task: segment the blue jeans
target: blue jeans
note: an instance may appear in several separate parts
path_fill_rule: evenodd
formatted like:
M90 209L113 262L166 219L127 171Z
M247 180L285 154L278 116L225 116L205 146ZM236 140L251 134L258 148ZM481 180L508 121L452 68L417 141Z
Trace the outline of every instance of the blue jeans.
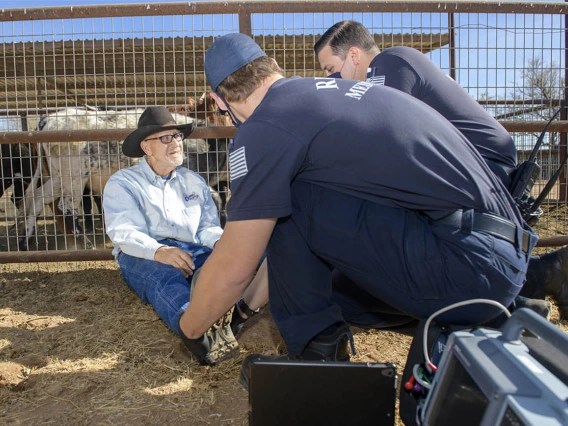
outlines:
M117 259L123 279L132 290L137 293L143 302L150 304L162 319L175 333L179 335L179 319L189 305L191 276L186 279L181 272L174 267L155 261L134 257L120 252ZM164 245L177 247L188 253L192 253L192 259L195 265L195 270L199 269L212 252L210 248L194 243L189 243L168 239L158 241Z

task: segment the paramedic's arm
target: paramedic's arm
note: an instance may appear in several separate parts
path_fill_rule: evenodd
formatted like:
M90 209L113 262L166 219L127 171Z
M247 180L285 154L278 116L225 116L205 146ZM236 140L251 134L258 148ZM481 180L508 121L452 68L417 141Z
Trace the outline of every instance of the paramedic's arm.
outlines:
M229 310L241 296L253 278L276 223L276 219L271 218L228 222L221 238L217 243L214 250L201 269L189 306L180 321L180 326L184 334L189 338L197 338L205 333L209 327Z

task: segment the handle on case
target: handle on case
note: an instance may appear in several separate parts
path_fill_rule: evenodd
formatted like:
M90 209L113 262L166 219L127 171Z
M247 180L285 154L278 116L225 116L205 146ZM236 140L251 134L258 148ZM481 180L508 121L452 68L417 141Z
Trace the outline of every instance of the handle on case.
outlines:
M515 311L512 315L506 322L501 335L500 339L510 342L519 340L523 329L527 329L557 348L565 354L568 354L568 334L563 331L533 311L527 308L522 308Z

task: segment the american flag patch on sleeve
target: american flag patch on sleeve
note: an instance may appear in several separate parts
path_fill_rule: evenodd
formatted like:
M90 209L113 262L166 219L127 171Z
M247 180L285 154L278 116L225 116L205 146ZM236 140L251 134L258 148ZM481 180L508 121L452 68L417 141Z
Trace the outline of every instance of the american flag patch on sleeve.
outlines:
M245 176L248 172L247 161L246 163L245 146L239 148L231 153L230 152L229 158L230 180L233 181L241 177Z
M384 75L382 76L373 76L367 79L367 83L368 82L374 85L385 85L385 77Z

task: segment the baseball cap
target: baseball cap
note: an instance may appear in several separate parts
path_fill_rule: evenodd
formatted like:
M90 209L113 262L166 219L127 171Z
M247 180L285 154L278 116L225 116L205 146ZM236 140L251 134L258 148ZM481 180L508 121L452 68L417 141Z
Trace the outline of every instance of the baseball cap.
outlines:
M217 38L207 51L205 55L205 73L208 80L213 91L216 91L218 86L230 75L247 64L258 58L266 55L255 41L250 37L241 33L232 33Z

